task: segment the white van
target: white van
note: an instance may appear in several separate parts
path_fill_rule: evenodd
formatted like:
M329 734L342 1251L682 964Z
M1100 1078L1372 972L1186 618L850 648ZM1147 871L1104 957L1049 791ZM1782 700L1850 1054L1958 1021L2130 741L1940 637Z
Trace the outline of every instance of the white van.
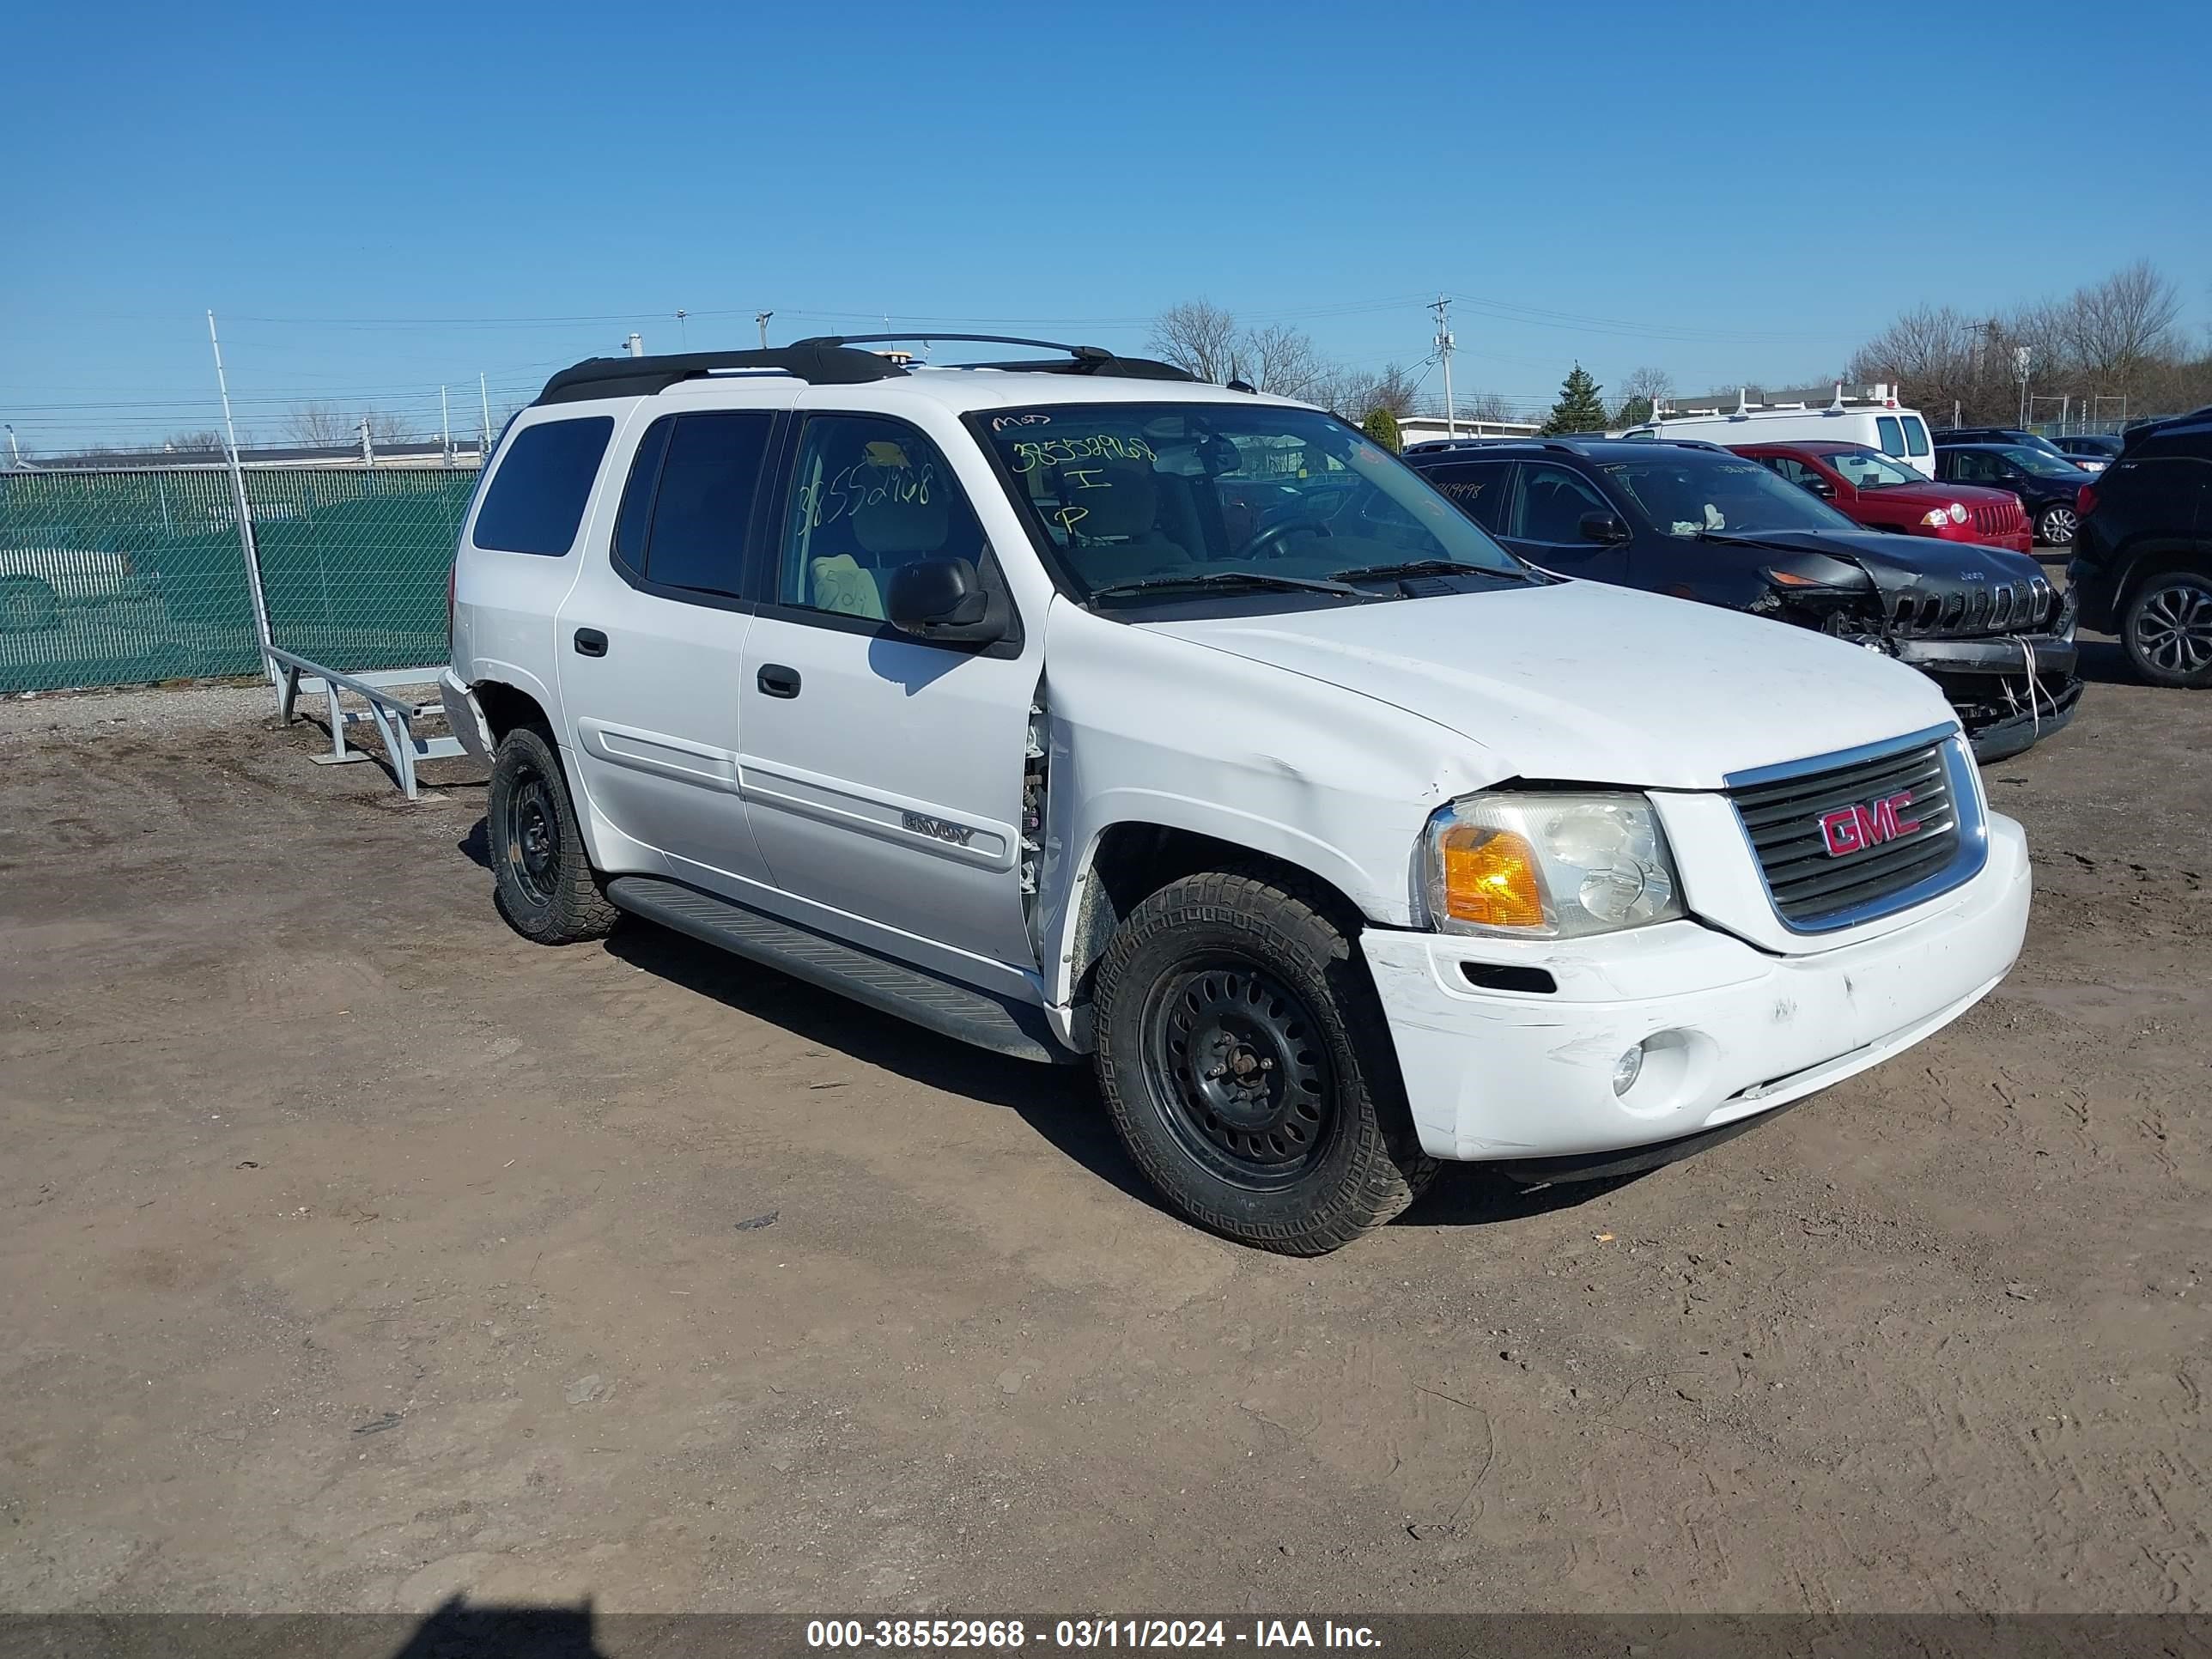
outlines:
M1749 404L1741 397L1733 412L1716 409L1673 412L1662 409L1656 420L1628 429L1621 436L1629 439L1692 438L1725 445L1812 441L1841 441L1875 448L1924 477L1934 478L1932 448L1928 426L1918 411L1899 406L1893 386L1878 385L1868 388L1866 395L1846 399L1838 384L1833 401L1823 409L1801 404Z

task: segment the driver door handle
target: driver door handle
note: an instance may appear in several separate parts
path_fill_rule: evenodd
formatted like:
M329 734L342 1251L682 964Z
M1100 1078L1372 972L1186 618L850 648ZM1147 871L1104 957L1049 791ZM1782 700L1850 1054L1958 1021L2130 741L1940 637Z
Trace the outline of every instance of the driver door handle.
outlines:
M798 697L801 688L801 677L796 670L778 664L764 664L757 673L757 684L760 690L768 696L786 700Z

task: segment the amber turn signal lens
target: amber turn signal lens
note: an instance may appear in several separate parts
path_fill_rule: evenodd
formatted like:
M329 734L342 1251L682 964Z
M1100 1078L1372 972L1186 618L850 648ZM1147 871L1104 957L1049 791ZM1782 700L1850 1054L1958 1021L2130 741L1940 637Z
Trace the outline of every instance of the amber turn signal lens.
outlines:
M1446 831L1442 839L1444 906L1449 915L1457 921L1501 927L1541 927L1546 921L1536 856L1529 843L1517 834L1475 824L1460 824Z

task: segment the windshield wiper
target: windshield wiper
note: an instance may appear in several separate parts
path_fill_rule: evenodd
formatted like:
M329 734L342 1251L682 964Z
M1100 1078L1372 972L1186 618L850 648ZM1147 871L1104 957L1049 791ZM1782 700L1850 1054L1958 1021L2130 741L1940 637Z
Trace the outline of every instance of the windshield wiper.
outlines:
M1431 557L1348 568L1332 573L1334 579L1340 582L1378 580L1437 574L1472 574L1518 581L1528 580L1523 572L1498 569L1446 559Z
M1194 588L1238 586L1318 592L1346 598L1365 598L1358 590L1340 581L1297 577L1256 571L1232 570L1187 574L1158 576L1113 584L1092 590L1088 598L1092 601L1141 593Z

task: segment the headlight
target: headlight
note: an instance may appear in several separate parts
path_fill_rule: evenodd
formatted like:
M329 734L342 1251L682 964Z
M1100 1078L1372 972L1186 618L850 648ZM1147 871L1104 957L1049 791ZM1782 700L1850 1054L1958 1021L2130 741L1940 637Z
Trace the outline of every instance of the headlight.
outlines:
M1570 939L1681 917L1678 881L1661 825L1648 799L1638 793L1527 793L1474 794L1441 809L1430 819L1423 842L1424 894L1431 923L1444 931Z
M1955 524L1963 524L1967 520L1969 514L1964 505L1954 501L1949 505L1948 510L1950 520Z
M1969 517L1967 509L1960 503L1953 502L1947 507L1931 509L1923 515L1921 523L1932 527L1940 527L1947 524L1963 524Z

